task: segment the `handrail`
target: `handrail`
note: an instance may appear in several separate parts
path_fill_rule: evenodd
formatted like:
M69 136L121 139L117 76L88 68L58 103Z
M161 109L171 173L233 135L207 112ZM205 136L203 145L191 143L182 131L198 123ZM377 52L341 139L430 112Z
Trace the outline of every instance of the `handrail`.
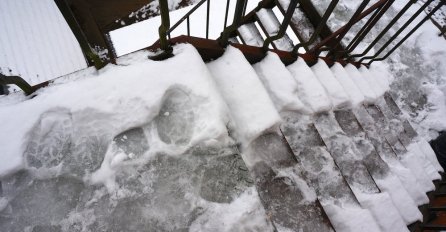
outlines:
M263 48L265 51L268 50L269 45L274 41L281 38L285 35L286 30L290 23L293 15L295 11L296 5L297 7L298 1L296 0L291 0L291 2L289 5L285 16L277 34L273 36L268 36L268 38L264 41Z
M22 78L19 76L7 76L0 73L0 86L9 84L13 84L17 86L24 91L25 94L28 95L32 94L36 89L34 88L29 84Z

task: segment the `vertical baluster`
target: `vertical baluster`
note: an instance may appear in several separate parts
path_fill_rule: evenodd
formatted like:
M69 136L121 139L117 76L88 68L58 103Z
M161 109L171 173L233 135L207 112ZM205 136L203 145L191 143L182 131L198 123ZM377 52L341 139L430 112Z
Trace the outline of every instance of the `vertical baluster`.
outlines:
M444 5L446 4L446 1L440 1L438 5L426 16L405 36L384 56L381 58L376 58L371 60L368 64L369 65L375 61L379 61L383 60L387 58L400 46L422 25L439 9Z
M190 20L188 15L187 20L187 35L190 36Z
M206 39L210 38L209 37L209 23L210 7L210 0L207 0L207 11L206 26Z
M230 0L227 0L226 9L225 13L224 26L223 30L225 29L227 25L228 13L229 12Z

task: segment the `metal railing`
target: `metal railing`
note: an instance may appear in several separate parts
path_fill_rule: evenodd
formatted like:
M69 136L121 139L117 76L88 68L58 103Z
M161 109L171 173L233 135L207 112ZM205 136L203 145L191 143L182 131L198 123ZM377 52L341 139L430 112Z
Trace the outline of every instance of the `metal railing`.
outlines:
M397 23L417 1L415 0L409 0L403 7L380 32L376 32L377 36L369 43L363 51L355 53L358 46L370 33L392 6L396 0L380 0L368 7L370 0L363 0L359 5L345 25L325 37L321 36L323 29L327 27L327 21L333 13L339 1L340 0L332 0L321 17L318 23L314 25L314 32L307 41L301 41L293 47L291 53L295 56L299 56L299 48L308 46L315 43L318 38L322 39L305 53L307 53L316 57L320 56L321 52L328 51L326 57L334 61L350 62L357 61L361 63L367 64L387 58L423 24L428 16L416 24L411 31L404 36L394 47L389 49L389 47L415 20L434 0L428 0L420 6L402 26L398 28L382 46L377 51L374 55L367 56L372 49L389 34L392 28L396 27ZM267 6L271 7L271 4L279 5L279 0L264 0L260 2L256 8L246 15L249 19L245 19L246 10L248 0L236 0L233 21L231 25L227 26L230 0L227 0L226 5L224 21L224 28L220 36L217 40L221 46L225 46L229 44L229 38L235 35L237 30L242 24L251 22L256 19L262 28L261 21L255 18L255 13L262 8ZM168 16L167 4L167 0L160 0L160 7L165 9L161 11L162 22L160 28L160 40L161 48L167 53L171 52L169 42L171 33L181 24L186 20L187 26L187 35L190 36L190 16L207 1L206 28L206 40L209 36L210 0L203 0L199 2L171 28ZM265 33L266 37L261 47L263 51L267 51L270 45L275 41L281 38L286 34L286 30L292 22L292 17L299 2L304 1L306 5L311 4L311 1L303 0L291 0L287 9L282 9L284 17L276 34L272 35ZM348 33L353 33L351 29L367 17L369 17L363 25L351 36L352 38L347 45L343 46L342 42ZM439 4L432 9L428 15L434 14L441 6L445 4L445 0L441 0ZM388 53L383 54L384 50Z

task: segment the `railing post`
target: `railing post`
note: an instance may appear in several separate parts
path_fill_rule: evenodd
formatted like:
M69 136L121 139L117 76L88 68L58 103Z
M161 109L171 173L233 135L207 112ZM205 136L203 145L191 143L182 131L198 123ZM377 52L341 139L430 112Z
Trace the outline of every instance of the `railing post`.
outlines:
M28 95L32 94L35 90L32 86L27 83L24 79L19 76L6 76L0 73L0 86L11 84L13 84L17 86L24 91L26 95Z
M75 36L87 60L91 65L91 61L96 68L96 69L100 69L106 65L100 58L93 50L89 44L87 39L85 35L82 31L71 10L69 6L65 0L55 0L56 4L69 26L71 30Z
M248 0L237 0L234 15L233 24L228 27L226 27L217 40L221 46L227 46L230 34L236 30L240 25L241 19L243 15L244 7L247 1Z
M167 39L167 31L169 30L170 26L170 20L168 4L168 0L159 0L160 13L161 17L161 24L159 28L160 46L163 51L170 53L172 50Z

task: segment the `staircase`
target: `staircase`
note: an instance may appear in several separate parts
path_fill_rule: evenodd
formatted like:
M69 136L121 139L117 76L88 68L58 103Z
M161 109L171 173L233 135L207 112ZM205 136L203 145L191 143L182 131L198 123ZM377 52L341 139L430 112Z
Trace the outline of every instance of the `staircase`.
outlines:
M419 23L394 46L388 47L402 31L398 30L378 52L370 56L367 49L358 52L354 50L394 1L363 1L346 25L335 31L326 24L338 2L333 0L321 16L310 1L262 0L254 10L245 14L246 1L238 0L233 25L227 26L218 40L188 36L168 38L177 25L171 28L167 14L161 10L162 22L159 41L148 49L160 49L164 52L150 58L157 60L172 58L172 44L186 42L192 44L202 57L231 113L234 125L230 126L230 133L239 145L234 151L236 158L240 155L253 180L268 219L277 231L437 231L445 229L443 219L445 199L442 193L433 193L437 188L440 192L444 186L440 173L444 172L428 143L419 137L396 103L389 92L390 74L378 70L369 64L386 58L406 40L421 24ZM371 15L357 34L353 35L348 44L344 38L352 26ZM408 3L389 25L393 25L413 3ZM446 2L440 1L424 19L422 23ZM428 1L419 8L421 13L433 1ZM297 45L291 40L294 35L300 41ZM411 19L401 27L406 28L415 19ZM381 33L372 44L380 40ZM162 9L166 1L160 1Z

